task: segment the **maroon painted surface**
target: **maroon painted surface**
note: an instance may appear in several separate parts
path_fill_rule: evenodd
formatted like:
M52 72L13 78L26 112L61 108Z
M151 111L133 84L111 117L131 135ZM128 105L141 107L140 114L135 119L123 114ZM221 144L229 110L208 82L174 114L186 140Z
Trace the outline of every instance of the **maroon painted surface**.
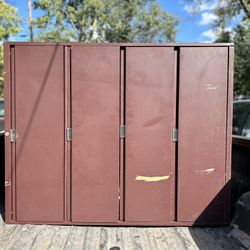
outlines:
M67 221L59 222L55 222L47 221L49 222L44 222L24 221L26 222L21 221L15 222L17 221L11 221L7 223L10 224L17 224L15 223L22 224L33 224L42 225L46 223L46 224L53 225L71 225L92 226L97 226L95 227L102 226L114 226L129 227L140 226L147 227L147 226L162 227L167 226L165 227L172 226L197 226L202 227L207 226L205 227L218 226L223 226L228 225L228 222L221 221L219 222L200 222L184 221L180 222L176 221L166 222L158 222L160 221L154 222L149 221L147 222L144 221L140 222L128 222L124 221L112 222L71 222Z
M229 222L229 198L231 135L231 101L233 90L233 44L160 44L100 44L62 43L58 44L38 43L5 43L5 129L7 133L13 128L17 129L18 138L16 143L10 143L10 136L6 134L5 146L6 162L5 180L10 182L6 187L6 223L14 223L112 225L163 225L193 226L223 225ZM178 121L179 125L178 160L177 173L175 173L175 148L177 144L172 142L172 130ZM169 179L156 182L135 181L136 175L147 176L161 176L170 175ZM65 128L73 126L73 142L68 142L65 137ZM179 103L179 114L176 121L176 84L180 84ZM126 124L126 138L119 138L119 124ZM178 67L177 60L180 48L180 80L178 83ZM174 200L176 180L178 185L177 201ZM215 168L209 173L203 170Z
M16 148L16 162L15 166L16 188L16 217L17 221L44 221L59 222L63 221L64 168L64 96L63 73L63 52L62 47L52 46L37 46L33 47L21 46L15 47L15 95L16 99L11 103L15 103L15 121L17 132Z
M126 48L126 118L125 165L125 221L173 221L174 181L175 143L172 142L172 132L175 122L175 74L175 57L174 48L162 48L158 47L152 48L147 47L141 48ZM170 179L151 182L136 180L136 176L147 176L151 177L160 176L169 176Z
M4 87L5 97L4 101L5 111L5 130L8 134L11 128L11 83L11 74L12 70L11 65L11 49L9 45L5 44L4 45L4 73L5 71L4 78ZM6 135L5 140L5 182L9 183L9 185L5 186L5 219L8 223L12 221L12 198L11 200L13 188L12 187L12 179L11 156L12 158L11 149L12 144L10 141L10 137Z
M225 192L226 185L225 180L226 168L226 144L227 112L228 48L180 48L180 78L179 101L179 136L178 159L178 221L207 221L214 222L224 220Z
M119 162L119 52L119 47L80 47L72 46L72 134L72 222L118 222L118 216L119 205L118 195L118 182L119 178L118 174Z

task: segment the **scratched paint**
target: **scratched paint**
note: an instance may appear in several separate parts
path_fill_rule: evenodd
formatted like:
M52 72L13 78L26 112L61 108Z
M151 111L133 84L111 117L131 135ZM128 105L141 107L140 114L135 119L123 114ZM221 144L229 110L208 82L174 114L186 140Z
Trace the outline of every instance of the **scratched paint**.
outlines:
M135 180L139 181L152 182L160 181L169 179L169 175L167 176L136 176Z
M218 86L214 84L210 83L206 84L205 85L206 89L211 90L216 90Z
M202 171L205 172L209 173L214 171L216 169L212 168L209 168Z
M199 172L201 174L206 175L210 174L215 171L215 168L210 168L202 170L198 170L195 172Z

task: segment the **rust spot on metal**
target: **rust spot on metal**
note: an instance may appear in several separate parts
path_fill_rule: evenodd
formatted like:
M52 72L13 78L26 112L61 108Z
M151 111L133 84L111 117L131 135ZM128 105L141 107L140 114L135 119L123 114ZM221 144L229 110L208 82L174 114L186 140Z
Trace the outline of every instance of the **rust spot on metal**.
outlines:
M167 176L136 176L135 180L140 181L153 182L165 180L169 179L169 175Z

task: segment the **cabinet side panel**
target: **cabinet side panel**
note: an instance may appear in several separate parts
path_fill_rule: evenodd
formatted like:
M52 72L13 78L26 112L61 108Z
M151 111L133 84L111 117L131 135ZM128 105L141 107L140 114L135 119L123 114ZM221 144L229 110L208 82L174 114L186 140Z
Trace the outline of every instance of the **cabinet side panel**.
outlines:
M227 107L227 131L226 160L226 178L227 188L225 198L225 221L226 223L230 223L230 200L231 180L231 167L232 147L232 124L233 118L232 120L233 108L233 84L234 78L233 80L234 72L234 47L229 47L228 50L228 91L227 96L228 94Z

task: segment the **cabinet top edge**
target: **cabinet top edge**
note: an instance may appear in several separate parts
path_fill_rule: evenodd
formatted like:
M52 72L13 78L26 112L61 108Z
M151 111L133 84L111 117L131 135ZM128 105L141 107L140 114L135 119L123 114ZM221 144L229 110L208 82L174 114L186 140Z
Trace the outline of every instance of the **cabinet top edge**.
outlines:
M50 42L52 43L46 42L13 42L9 41L4 43L5 46L15 46L19 45L26 46L74 46L108 46L129 47L230 47L234 46L234 43L93 43L73 42Z

